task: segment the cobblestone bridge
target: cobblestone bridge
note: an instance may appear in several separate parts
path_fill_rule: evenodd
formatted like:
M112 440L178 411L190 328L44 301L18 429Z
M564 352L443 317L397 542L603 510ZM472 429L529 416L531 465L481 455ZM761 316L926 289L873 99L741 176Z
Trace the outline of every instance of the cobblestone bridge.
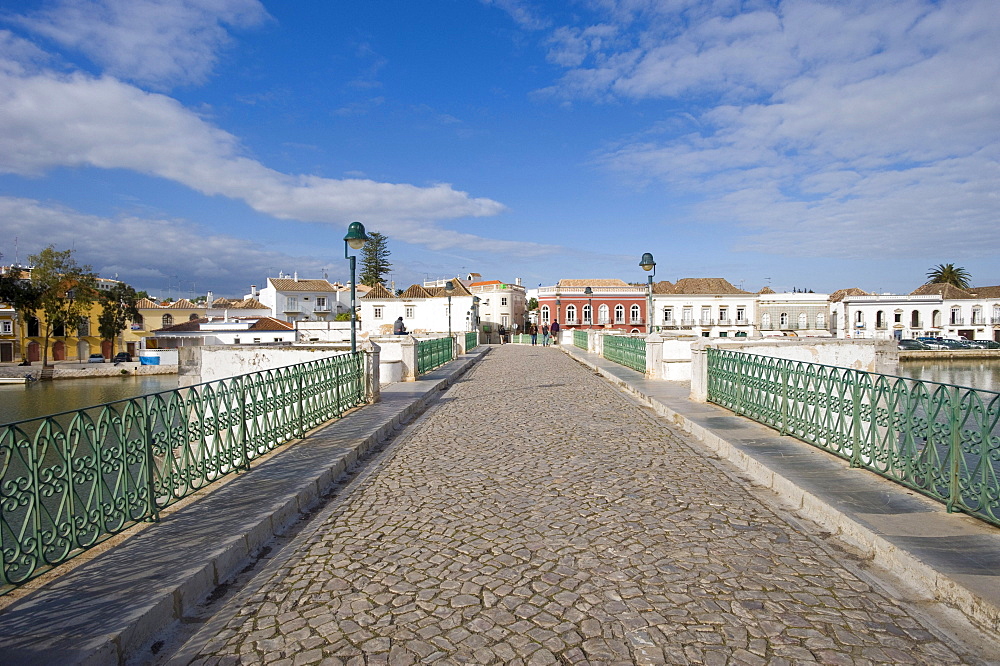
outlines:
M494 348L414 423L372 456L293 537L191 625L191 632L164 643L158 663L237 664L747 664L927 664L988 663L996 646L961 632L933 607L906 602L907 594L878 581L861 562L813 524L793 518L775 496L740 479L735 471L559 349L510 345Z

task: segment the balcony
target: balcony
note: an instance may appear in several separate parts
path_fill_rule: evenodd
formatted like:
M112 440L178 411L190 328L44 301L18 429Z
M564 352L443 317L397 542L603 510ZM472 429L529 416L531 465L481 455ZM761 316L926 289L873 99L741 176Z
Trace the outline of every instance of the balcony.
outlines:
M949 325L958 326L965 325L965 319L962 317L952 317Z

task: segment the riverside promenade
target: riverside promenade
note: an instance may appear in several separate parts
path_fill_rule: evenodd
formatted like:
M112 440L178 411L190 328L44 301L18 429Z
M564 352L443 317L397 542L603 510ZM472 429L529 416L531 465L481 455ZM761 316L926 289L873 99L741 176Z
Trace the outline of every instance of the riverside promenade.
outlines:
M772 491L749 482L748 475L683 430L725 438L746 423L713 406L685 402L682 386L651 382L578 350L506 345L461 358L418 382L390 386L377 406L363 408L287 449L250 472L15 603L0 616L0 663L307 664L906 664L1000 664L1000 648L991 636L976 631L965 617L936 600L947 586L964 586L984 624L996 619L997 530L960 515L944 515L930 503L800 444L801 456L762 426L746 426L790 464ZM913 533L936 539L937 560L919 563L921 536L896 559L880 554L883 570L809 517L855 531L898 517ZM225 544L263 530L249 514L270 515L270 530L283 534L247 566ZM329 492L314 477L335 478L344 467L328 462L363 440L370 456ZM308 514L289 529L287 493L297 479L318 488L312 501L301 492L292 503ZM822 488L838 470L860 481L838 481L843 496L818 509ZM224 572L223 560L233 560L241 574L216 590L205 561ZM200 514L200 530L183 544L185 524ZM211 592L208 603L194 607L192 600ZM421 412L407 427L393 427Z

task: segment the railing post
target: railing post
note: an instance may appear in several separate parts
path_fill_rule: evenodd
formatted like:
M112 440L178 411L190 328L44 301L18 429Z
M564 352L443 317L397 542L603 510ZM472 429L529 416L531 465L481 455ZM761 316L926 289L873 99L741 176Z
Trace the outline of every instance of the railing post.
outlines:
M365 398L367 403L372 404L377 403L380 399L380 346L369 339L363 342L361 346L364 360L363 367L365 386Z
M853 397L852 414L852 438L851 467L858 467L861 465L860 460L860 447L861 441L860 432L861 424L860 415L861 407L860 382L858 381L859 373L856 371L851 371L853 389L852 393Z
M691 350L692 356L690 400L703 403L708 401L708 367L707 348L703 342L697 342L692 344Z
M244 463L246 469L250 470L250 454L248 448L248 431L250 424L247 414L247 406L248 404L246 386L248 381L250 381L248 377L238 377L240 388L240 404L242 425L241 432L241 444Z
M961 449L961 440L960 425L962 418L958 386L952 386L949 395L949 404L950 434L949 497L946 504L947 512L951 513L956 505L960 503L961 497L959 479L959 458L962 454Z
M143 399L145 446L145 453L146 457L148 506L149 520L153 522L159 522L159 513L155 495L155 460L152 447L153 431L150 420L150 398L147 397ZM165 464L168 457L172 456L172 451L168 449L165 455Z
M645 374L648 379L662 379L663 371L663 348L664 340L659 334L654 332L645 338Z
M790 362L786 360L780 360L779 371L781 379L782 388L780 414L781 420L779 434L783 436L787 434L788 410L788 394L789 374L788 369Z
M400 344L401 350L401 357L403 369L402 376L402 381L407 382L416 381L418 374L418 364L417 353L418 341L412 336L405 336Z

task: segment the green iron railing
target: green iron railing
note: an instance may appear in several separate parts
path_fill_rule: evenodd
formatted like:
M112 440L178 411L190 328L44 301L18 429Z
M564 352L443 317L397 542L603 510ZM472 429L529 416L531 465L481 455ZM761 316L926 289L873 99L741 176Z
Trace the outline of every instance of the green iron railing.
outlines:
M158 519L159 511L232 472L249 468L251 461L361 403L364 399L363 358L357 353L220 380L0 426L0 593L4 593L139 522Z
M585 330L573 330L573 341L575 346L582 349L587 350L589 342L589 333Z
M476 348L478 345L478 336L477 332L466 332L465 337L465 347L466 351Z
M946 504L948 511L962 511L994 524L1000 524L1000 393L939 383L709 348L708 353L708 400L793 436Z
M603 354L604 358L642 373L646 371L646 343L644 338L631 337L619 335L604 335L603 340Z
M417 358L417 375L423 374L453 359L453 339L449 337L435 339L423 340L418 341Z

